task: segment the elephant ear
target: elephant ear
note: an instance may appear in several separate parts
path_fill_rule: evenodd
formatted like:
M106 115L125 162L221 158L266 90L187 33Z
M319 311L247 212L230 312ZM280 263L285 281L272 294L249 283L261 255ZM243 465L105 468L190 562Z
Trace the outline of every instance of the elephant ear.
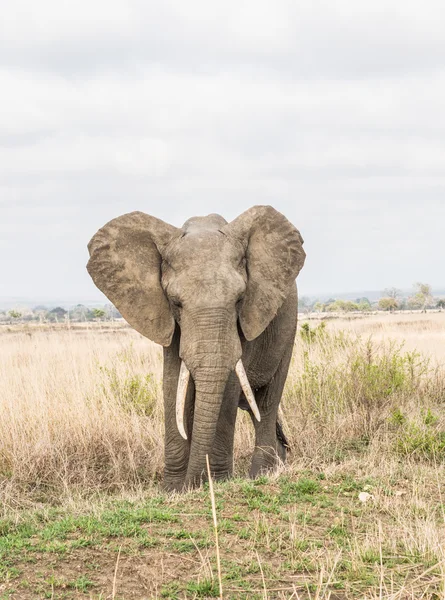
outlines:
M304 263L306 254L303 249L303 240L298 230L280 213L270 206L254 206L223 228L226 234L237 239L244 245L246 252L246 264L248 279L246 291L239 315L240 325L247 340L252 340L260 335L276 315L288 294L293 283Z
M94 235L88 246L90 257L87 269L97 287L105 294L131 326L146 337L164 346L170 345L174 330L174 319L166 296L161 285L161 252L163 248L178 231L175 227L141 212L132 212L110 221Z

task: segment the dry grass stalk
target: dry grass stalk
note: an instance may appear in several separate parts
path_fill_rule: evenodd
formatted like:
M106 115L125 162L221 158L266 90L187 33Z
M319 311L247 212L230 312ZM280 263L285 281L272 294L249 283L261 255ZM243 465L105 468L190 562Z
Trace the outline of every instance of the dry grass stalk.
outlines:
M215 539L215 543L217 566L219 589L220 599L223 600L223 594L222 579L221 568L220 551L218 535L218 526L213 482L210 469L209 457L206 455L207 472L208 474L209 490L211 501L213 521Z

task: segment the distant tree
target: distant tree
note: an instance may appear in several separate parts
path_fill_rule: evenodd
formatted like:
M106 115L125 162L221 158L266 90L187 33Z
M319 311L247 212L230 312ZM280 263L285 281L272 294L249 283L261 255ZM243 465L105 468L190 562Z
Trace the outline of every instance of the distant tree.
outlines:
M35 317L37 319L42 323L46 317L48 312L48 308L42 305L38 305L32 309L33 314Z
M437 300L436 307L440 309L441 311L444 307L445 309L445 298L441 298Z
M55 308L49 311L47 315L48 319L52 321L57 321L62 320L64 319L67 312L64 308L60 307L55 307Z
M334 303L329 304L326 308L329 312L351 312L360 310L358 304L351 301L347 301L338 299L333 302Z
M326 307L325 304L321 303L322 302L317 301L314 305L313 307L314 311L319 312L324 312Z
M325 310L328 312L335 312L340 310L340 308L338 302L339 301L333 300L329 301L328 301L325 306Z
M360 297L355 300L355 303L359 305L362 304L366 304L370 306L372 305L367 297Z
M399 310L406 310L407 308L407 300L406 298L402 298L398 301L399 303Z
M311 312L312 306L312 304L310 298L306 296L303 296L299 298L298 305L299 311L307 314L307 313Z
M352 301L344 301L343 310L346 312L354 312L359 310L359 308L358 304Z
M55 315L59 317L64 317L67 313L67 312L64 308L60 307L55 307L55 308L49 311L49 313Z
M429 284L418 282L414 284L414 288L419 292L428 297L432 295L432 286Z
M391 298L397 300L402 296L402 291L399 289L395 287L388 287L390 288L386 288L383 292L383 297L387 298Z
M369 311L372 309L370 301L365 297L363 297L356 300L356 303L358 307L358 310L364 312Z
M14 310L10 310L8 313L11 318L16 320L22 317L22 313L18 311Z
M121 314L114 305L110 304L106 304L108 305L105 305L104 309L106 312L107 318L110 319L122 318Z
M407 301L410 308L419 309L426 313L426 308L433 303L432 290L431 285L418 282L414 286L415 293Z
M90 320L94 318L90 309L85 306L81 304L74 306L70 311L70 319L73 321L85 321Z
M96 308L94 308L92 312L93 312L94 318L98 320L102 319L105 315L105 310Z
M418 295L419 294L414 294L407 299L407 307L412 310L418 310L423 308L423 297Z
M380 310L388 311L392 312L398 308L398 302L396 298L392 297L381 297L378 303L378 306Z

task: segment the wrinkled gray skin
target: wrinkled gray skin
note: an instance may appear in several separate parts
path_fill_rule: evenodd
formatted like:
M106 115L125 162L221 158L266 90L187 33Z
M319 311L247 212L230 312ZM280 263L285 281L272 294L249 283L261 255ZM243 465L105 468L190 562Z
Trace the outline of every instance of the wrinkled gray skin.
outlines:
M143 335L164 346L165 462L165 489L180 490L198 485L206 476L206 454L209 455L212 475L216 480L230 477L233 467L233 447L235 423L238 407L249 410L255 428L256 442L250 472L251 477L274 468L279 460L284 460L286 443L277 420L277 414L293 348L297 319L297 294L295 279L303 265L305 257L300 234L284 216L271 207L258 205L248 210L229 224L219 215L191 218L179 229L141 212L129 213L111 221L96 233L89 244L90 258L87 268L94 281L132 326ZM176 393L181 360L191 372L186 401L184 421L188 439L183 439L179 433L175 413ZM241 357L261 415L261 422L254 420L234 371L235 365Z

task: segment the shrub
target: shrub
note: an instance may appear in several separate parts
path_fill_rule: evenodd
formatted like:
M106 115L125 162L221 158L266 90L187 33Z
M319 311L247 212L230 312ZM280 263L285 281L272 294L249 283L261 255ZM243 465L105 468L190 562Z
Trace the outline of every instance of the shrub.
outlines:
M310 343L314 341L317 337L319 338L324 335L326 323L323 320L317 327L311 328L308 322L304 322L301 326L300 331L300 335L304 341Z
M105 379L103 387L104 394L109 395L125 409L149 416L153 414L160 391L159 386L152 373L144 375L128 371L123 377L115 366L98 366Z
M389 422L394 428L394 438L393 447L396 453L405 456L417 459L438 460L445 458L445 432L440 423L440 418L432 412L431 408L427 408L427 411L421 409L419 413L408 418L398 409L390 416Z
M301 328L293 366L290 372L283 400L283 407L286 417L286 432L289 437L291 448L298 449L303 456L310 456L323 451L331 455L341 449L349 452L363 451L378 436L390 434L391 428L403 426L407 420L405 413L414 409L417 402L423 411L422 434L406 425L405 436L397 447L397 453L404 446L407 453L413 445L422 450L424 457L433 455L425 448L432 445L439 452L442 447L442 439L437 416L427 406L443 399L443 374L432 368L429 360L418 353L403 351L403 344L390 343L378 344L372 340L341 332L330 332L323 327L312 329L305 323ZM411 444L405 439L406 435L416 441ZM433 425L438 429L433 435L431 429Z
M445 432L438 427L419 424L413 421L409 421L402 425L394 443L394 448L397 453L403 456L408 456L412 458L442 461L445 457Z

